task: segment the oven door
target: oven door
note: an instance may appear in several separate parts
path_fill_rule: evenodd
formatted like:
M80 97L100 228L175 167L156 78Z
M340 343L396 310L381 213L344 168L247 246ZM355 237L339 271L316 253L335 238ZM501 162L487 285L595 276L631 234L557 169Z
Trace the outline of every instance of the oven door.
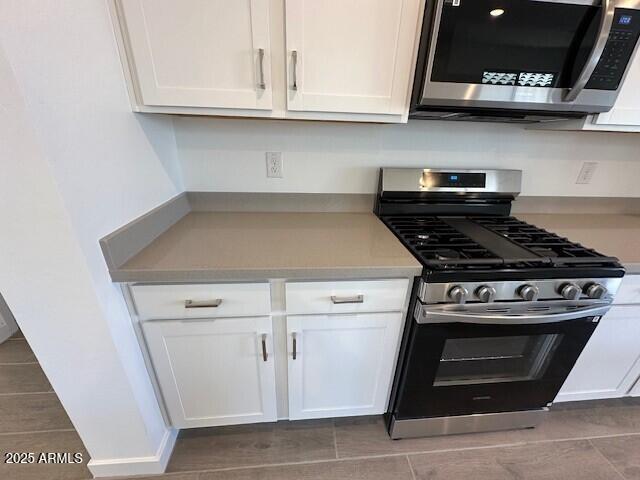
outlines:
M415 84L421 95L413 101L419 105L553 111L558 112L596 112L609 110L614 102L627 65L634 51L640 27L639 0L438 0L431 3L433 27L424 29L423 35L421 85Z
M392 409L396 420L429 417L443 417L469 414L531 410L545 407L553 401L601 318L609 308L608 304L593 302L588 303L557 301L550 307L541 302L520 303L515 307L506 307L507 313L500 313L501 307L494 304L459 306L431 306L418 304L414 321L411 325L397 395Z

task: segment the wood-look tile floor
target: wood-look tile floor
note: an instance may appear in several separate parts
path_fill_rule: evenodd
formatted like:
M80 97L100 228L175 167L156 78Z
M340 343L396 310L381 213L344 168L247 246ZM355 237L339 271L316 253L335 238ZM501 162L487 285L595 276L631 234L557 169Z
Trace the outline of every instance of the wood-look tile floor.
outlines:
M19 332L0 346L0 480L84 480L92 477L86 466L89 457L80 439L24 337ZM44 452L66 452L71 453L82 452L84 461L80 464L6 464L5 459L6 452L31 452L37 454Z
M179 435L166 475L128 478L144 480L463 480L640 480L640 399L615 400L556 405L542 426L535 429L392 441L386 434L381 416L292 422L186 430ZM24 340L14 339L0 345L0 451L85 451L79 438ZM88 480L90 475L85 465L46 465L12 466L0 464L0 480Z

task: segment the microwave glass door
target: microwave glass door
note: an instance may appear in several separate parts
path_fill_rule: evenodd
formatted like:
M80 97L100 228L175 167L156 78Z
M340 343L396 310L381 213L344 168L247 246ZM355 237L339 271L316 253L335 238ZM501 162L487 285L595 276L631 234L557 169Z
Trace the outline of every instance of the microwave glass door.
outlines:
M595 43L601 14L601 7L576 3L562 3L551 0L445 0L440 2L441 10L440 19L436 18L437 38L435 52L432 60L431 81L440 82L561 88L570 88L582 69Z

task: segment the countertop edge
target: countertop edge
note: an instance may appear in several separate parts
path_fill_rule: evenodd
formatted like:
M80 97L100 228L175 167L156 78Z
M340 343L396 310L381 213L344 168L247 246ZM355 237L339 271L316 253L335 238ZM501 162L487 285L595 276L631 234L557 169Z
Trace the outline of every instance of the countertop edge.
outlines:
M312 268L296 269L241 269L219 270L188 270L162 271L130 270L111 270L110 274L113 281L120 283L137 283L141 282L158 283L181 283L231 281L246 281L280 279L295 280L328 280L391 278L420 276L422 272L422 265L411 267L406 266L400 267L336 267L317 269Z
M626 274L629 275L640 274L640 263L627 263L621 262L626 271Z

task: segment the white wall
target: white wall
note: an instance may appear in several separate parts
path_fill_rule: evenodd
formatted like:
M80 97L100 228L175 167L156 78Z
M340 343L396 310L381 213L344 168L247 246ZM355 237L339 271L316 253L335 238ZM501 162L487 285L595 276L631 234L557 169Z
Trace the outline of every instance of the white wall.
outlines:
M538 196L593 196L626 197L640 196L640 134L538 131L525 130L521 125L412 121L407 125L382 125L215 119L188 117L174 118L177 142L186 190L198 191L243 192L374 193L377 185L378 168L382 166L443 166L523 169L523 195ZM264 151L284 151L284 179L266 179ZM575 181L583 161L598 161L599 165L591 185L576 185Z
M8 58L0 76L0 89L4 104L13 104L3 111L3 134L0 220L2 224L0 288L94 461L154 456L166 432L121 293L110 280L98 243L98 239L183 190L171 120L161 116L141 116L131 113L106 2L102 0L65 1L51 0L6 0L0 3L0 42Z

